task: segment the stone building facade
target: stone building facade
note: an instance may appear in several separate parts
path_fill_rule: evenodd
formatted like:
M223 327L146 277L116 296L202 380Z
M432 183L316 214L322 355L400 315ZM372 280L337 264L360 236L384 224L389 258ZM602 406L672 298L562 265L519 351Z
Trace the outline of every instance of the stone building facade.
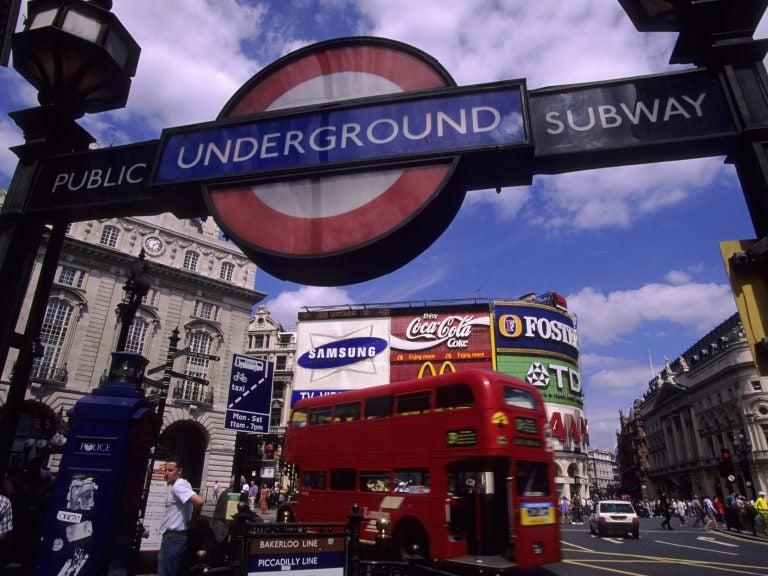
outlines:
M171 338L177 329L179 354L173 361L173 370L196 379L172 378L167 394L157 458L170 455L179 456L186 460L185 474L204 495L216 480L223 486L229 485L235 452L235 433L223 427L232 355L244 353L251 308L265 296L253 290L256 268L234 245L222 239L213 221L181 220L167 214L149 217L83 221L69 225L38 343L39 356L35 359L14 453L18 464L39 453L55 469L57 444L66 433L66 412L84 395L95 389L106 376L120 330L119 305L126 295L123 287L140 251L144 250L153 282L129 330L126 350L142 354L149 361L148 370L160 367L166 362ZM24 327L42 262L42 250L37 259L18 324ZM0 398L4 400L16 355L13 349L1 375ZM157 399L163 393L157 385L163 373L157 369L145 381L147 392ZM216 361L201 356L219 357Z
M649 496L654 499L662 489L675 497L689 498L696 493L723 497L733 490L753 500L758 491L768 486L768 378L758 375L739 317L736 313L700 340L676 360L668 363L649 384L648 390L638 405L638 417L642 420L647 443Z
M248 326L246 354L274 363L274 374L269 431L267 435L238 432L237 447L237 464L240 476L263 483L283 485L283 477L288 475L280 458L281 448L290 411L296 348L296 331L285 330L280 322L272 318L265 305L259 305L252 317Z

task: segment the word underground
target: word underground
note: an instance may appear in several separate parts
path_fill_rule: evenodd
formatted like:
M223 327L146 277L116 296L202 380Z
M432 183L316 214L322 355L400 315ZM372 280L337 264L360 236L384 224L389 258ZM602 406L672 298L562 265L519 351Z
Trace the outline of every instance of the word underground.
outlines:
M200 142L189 150L184 144L179 149L176 163L179 168L188 169L201 164L207 166L213 163L221 164L246 162L256 158L264 159L305 155L310 151L325 152L337 149L342 150L354 147L361 149L370 145L385 145L401 138L412 141L427 141L435 138L442 139L449 133L464 135L470 133L477 134L495 130L501 124L501 114L497 109L486 106L476 106L469 110L461 109L456 119L441 111L426 113L423 119L416 121L409 116L398 118L379 118L365 125L355 122L344 123L338 126L323 125L306 132L302 130L292 130L262 134L260 139L253 136L246 136L226 139L223 143L213 142Z

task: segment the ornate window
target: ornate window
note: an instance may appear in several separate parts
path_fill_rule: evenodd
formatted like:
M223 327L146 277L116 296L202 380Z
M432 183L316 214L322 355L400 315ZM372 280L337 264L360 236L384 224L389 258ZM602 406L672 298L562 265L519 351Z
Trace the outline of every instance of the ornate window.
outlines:
M78 288L82 288L85 275L84 271L70 266L62 266L58 278L58 282L65 285Z
M192 380L184 380L182 384L179 396L184 400L195 402L204 402L209 396L208 386ZM190 335L189 342L189 347L190 351L207 355L211 353L212 338L207 332L201 331L195 331ZM191 357L187 356L184 373L195 378L207 379L209 364L209 359Z
M148 323L139 317L135 317L129 329L125 346L125 351L141 354L143 353L147 331Z
M100 244L110 247L116 247L119 235L119 231L116 227L109 225L104 226L100 240Z
M58 370L62 370L61 361L62 352L72 316L73 306L62 300L49 300L42 325L39 338L43 353L40 357L35 358L32 369L32 376L49 380L60 380L56 376Z
M219 306L203 301L196 301L195 306L194 315L201 318L213 321L217 321L219 312Z
M230 262L223 262L221 265L220 274L219 278L224 281L231 282L233 281L235 266Z
M199 254L194 251L190 250L185 252L183 267L185 270L196 271L199 259Z

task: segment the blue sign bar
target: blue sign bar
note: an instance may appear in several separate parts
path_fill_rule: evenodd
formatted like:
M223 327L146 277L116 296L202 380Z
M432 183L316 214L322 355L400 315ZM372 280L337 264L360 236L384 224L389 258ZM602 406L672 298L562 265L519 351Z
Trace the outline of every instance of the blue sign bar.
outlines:
M249 356L234 354L233 357L224 428L253 433L267 433L269 428L274 369L274 363Z
M389 160L411 160L444 154L519 145L528 143L525 128L522 87L519 81L431 93L421 97L401 98L363 104L358 107L321 108L297 114L272 114L231 124L214 123L163 133L160 154L153 180L154 184L223 179L277 172Z

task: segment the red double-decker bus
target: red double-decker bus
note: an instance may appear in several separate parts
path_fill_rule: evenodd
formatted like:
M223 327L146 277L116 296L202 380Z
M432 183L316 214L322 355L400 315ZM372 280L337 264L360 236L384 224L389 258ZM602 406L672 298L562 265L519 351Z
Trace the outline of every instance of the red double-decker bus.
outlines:
M438 562L459 562L492 569L533 566L560 561L560 532L557 520L553 456L547 442L547 418L541 396L535 387L510 376L490 371L474 369L301 400L294 405L282 453L285 461L296 466L297 492L278 512L280 519L297 522L344 522L353 504L359 504L364 518L360 541L374 543L379 518L387 520L396 557L403 557L417 547L420 554Z

